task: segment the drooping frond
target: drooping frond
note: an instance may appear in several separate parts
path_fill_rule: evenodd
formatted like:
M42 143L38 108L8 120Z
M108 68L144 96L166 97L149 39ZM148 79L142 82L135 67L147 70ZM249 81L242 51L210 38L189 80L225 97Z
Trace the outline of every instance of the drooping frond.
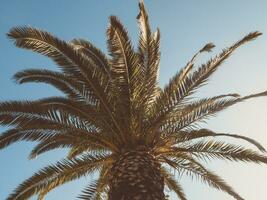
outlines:
M265 152L266 152L265 148L258 142L255 140L251 138L244 136L236 134L222 133L217 133L207 129L201 129L197 130L194 130L189 132L183 131L181 131L174 135L171 136L174 137L174 143L180 143L188 141L205 137L216 137L220 136L234 138L241 139L246 141L256 146L260 151Z
M87 149L94 148L101 148L111 150L117 153L118 149L114 144L111 139L104 134L99 133L95 134L77 129L69 130L64 129L60 130L56 130L56 128L51 128L47 129L41 128L40 129L36 128L13 128L15 129L10 129L0 135L0 149L8 146L16 142L24 140L28 141L32 141L43 142L40 143L42 151L39 151L39 144L38 147L38 153L56 148L62 147L63 146L67 147L67 146L71 147L76 144L79 143L85 144ZM52 140L56 138L61 138L62 143L56 140ZM30 158L37 156L36 152L30 156ZM52 141L49 144L48 141ZM39 124L35 123L37 126Z
M33 82L40 82L49 84L55 87L61 91L68 96L68 97L77 101L83 101L89 104L91 104L96 105L97 101L95 97L93 96L91 91L90 88L86 88L86 85L79 82L67 75L66 74L54 71L42 69L43 70L33 69L28 69L16 73L13 78L20 84L24 83Z
M118 150L116 146L115 147L113 143L104 135L99 134L101 133L88 133L82 136L78 134L72 134L67 132L65 133L56 135L47 139L42 140L39 144L35 146L30 155L29 158L34 158L43 153L59 148L71 148L69 152L68 158L71 159L85 152L95 155L100 154L106 154L110 151L117 152Z
M168 188L176 193L180 200L187 200L186 196L183 190L181 185L176 181L174 175L169 172L168 170L163 167L161 168L161 172L164 177L165 184L169 187Z
M100 145L96 143L92 143L89 139L88 141L82 141L73 145L69 151L68 154L68 158L71 159L82 154L86 152L90 152L91 154L106 153L112 150L112 152L118 152L118 149L106 148L105 147ZM112 145L112 142L109 140L110 145Z
M105 54L91 43L89 41L82 39L75 39L71 41L71 44L73 44L75 48L82 52L82 53L94 62L96 66L98 66L103 72L107 74L107 76L110 76L110 68L109 61Z
M19 140L32 140L33 132L38 132L37 136L46 132L48 133L54 130L66 132L66 130L76 132L86 131L85 134L86 138L90 139L95 142L96 140L100 141L101 138L107 141L111 139L108 135L94 134L87 136L86 132L90 133L90 130L97 132L107 132L114 131L111 122L100 112L93 106L61 97L53 97L51 98L47 98L34 101L20 101L2 102L0 105L0 123L7 125L15 125L19 127L8 135L4 133L1 137L0 143L4 146ZM100 138L98 139L91 139L93 138Z
M101 112L98 107L89 105L85 103L81 102L74 101L63 97L52 97L48 98L42 99L37 102L38 105L44 109L51 109L66 113L72 115L79 117L83 121L92 123L96 128L105 131L109 132L110 131L115 131L113 126L112 125L112 121L104 114L106 113Z
M83 194L78 197L79 199L88 200L94 200L97 198L95 198L98 193L97 190L99 182L99 180L95 180L82 191Z
M109 84L109 80L107 76L102 72L100 68L95 65L95 63L88 59L78 50L72 45L51 35L50 33L29 27L16 27L9 32L8 36L15 41L16 46L23 48L30 49L37 52L47 56L54 60L62 69L64 72L73 78L78 80L84 83L87 87L91 89L93 95L98 99L100 107L102 111L107 113L116 127L119 132L116 131L115 134L120 132L120 126L114 116L112 108L111 98L111 94L106 91L107 85ZM121 139L118 134L117 134L118 140L122 140Z
M87 155L82 157L69 160L64 160L53 165L46 167L33 175L33 176L22 183L6 200L10 200L27 199L33 195L43 191L49 184L53 182L53 187L61 185L66 182L80 178L80 177L93 172L101 167L107 161L107 157L104 155L95 157Z
M204 167L198 162L191 158L189 160L181 159L177 159L171 160L167 158L165 158L165 160L171 167L175 168L178 172L179 173L185 174L193 178L196 178L201 180L205 183L212 187L225 192L234 197L235 199L240 200L244 200L241 196L234 191L234 189L229 186L224 180L214 173L208 170Z
M83 81L87 83L91 86L94 91L96 96L99 98L100 93L103 93L103 88L101 88L101 84L96 84L103 80L99 79L101 75L104 80L104 74L101 74L99 70L87 59L83 56L70 44L64 41L59 39L47 32L43 31L30 27L15 27L8 33L8 37L14 40L16 46L23 48L29 49L42 54L49 57L59 65L65 73L70 75L78 80ZM92 80L96 81L92 84ZM92 76L94 73L94 77Z
M23 130L17 129L10 129L0 134L0 149L4 148L18 141L24 140L31 141L40 141L44 139L48 138L52 136L57 132L53 130L42 130L28 129L30 130L22 129Z
M172 147L173 151L171 152L186 152L190 153L198 158L208 158L212 159L213 158L224 159L232 161L254 162L255 163L267 163L267 157L253 150L242 147L242 146L230 144L225 142L219 142L210 140L208 141L200 141L193 144L189 145L185 147Z
M29 158L34 158L41 154L46 152L52 150L59 148L66 148L66 147L70 148L82 143L83 141L83 146L85 146L88 148L90 148L92 146L96 146L106 149L104 144L99 142L98 143L93 141L91 138L92 138L89 133L83 136L78 137L78 135L72 134L65 133L51 137L48 139L42 140L39 144L35 146L31 152ZM101 138L100 134L99 137L100 138ZM93 133L91 133L91 134L95 134Z
M107 199L102 196L105 196L107 184L108 173L108 169L105 165L101 170L99 174L99 178L98 179L94 181L90 184L83 190L81 195L77 198L84 200L102 200Z

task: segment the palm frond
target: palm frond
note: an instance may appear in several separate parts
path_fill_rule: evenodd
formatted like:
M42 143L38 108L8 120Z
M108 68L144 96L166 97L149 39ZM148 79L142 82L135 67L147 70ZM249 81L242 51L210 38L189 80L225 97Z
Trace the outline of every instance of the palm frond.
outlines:
M118 123L113 114L112 107L110 92L105 91L109 83L108 77L91 61L81 54L74 46L59 39L47 32L43 31L30 27L15 27L8 33L8 37L14 40L16 46L23 48L29 49L47 56L54 60L62 69L65 73L78 80L83 82L91 89L92 93L99 101L101 107L110 117L118 130L120 130L120 127ZM120 138L118 135L118 141Z
M234 138L241 139L246 141L256 146L260 151L265 152L266 152L265 148L258 142L255 140L251 138L244 136L236 134L222 133L217 133L212 131L208 129L200 129L198 130L194 130L189 132L181 131L171 136L175 138L175 142L173 143L180 143L188 141L205 137L216 137L220 136Z
M168 131L172 132L179 132L177 131L184 129L182 128L188 127L192 124L202 122L209 118L209 117L214 115L223 110L238 103L242 102L246 100L258 97L262 97L267 95L267 91L263 92L249 95L242 97L237 97L228 99L214 98L208 98L199 100L187 105L182 109L177 111L177 117L173 118L175 119L179 119L175 122L170 124L175 128L172 129Z
M13 192L7 199L8 200L26 199L42 191L49 186L49 184L53 182L53 187L61 185L64 183L74 180L80 177L93 172L98 169L106 162L108 157L106 155L98 156L91 156L87 155L80 158L76 158L71 160L64 160L57 163L44 168L25 181L15 190Z
M172 147L174 153L175 152L186 152L190 153L196 157L197 158L213 158L224 159L232 161L254 162L255 163L267 163L267 157L253 150L242 147L242 146L230 144L225 142L221 142L209 140L210 141L200 141L195 143L191 145L185 145L185 147Z
M195 109L201 108L206 109L213 108L214 104L218 103L219 104L222 102L228 102L237 100L240 96L239 94L233 93L228 93L230 94L226 94L215 96L210 98L206 98L198 100L193 101L186 104L178 109L174 110L170 112L168 117L166 117L166 119L161 121L160 126L161 133L162 135L166 135L171 134L173 130L177 130L180 128L182 129L186 127L190 127L187 123L186 125L187 119L183 122L181 118L186 118L186 117L188 113L189 113ZM192 112L192 115L197 114L201 114L201 112Z
M180 200L187 200L186 196L183 190L181 185L174 179L174 175L169 172L168 170L163 167L161 167L161 172L164 177L165 184L169 187L168 188L176 193Z
M77 142L83 138L72 137L74 136L63 134L61 135L57 135L48 139L46 139L42 141L37 145L34 147L29 156L29 159L31 159L35 158L41 154L58 148L70 148L76 144L79 143ZM90 141L87 142L90 143Z
M239 194L234 191L234 189L229 186L224 180L214 173L210 171L205 168L198 162L193 159L187 160L183 159L179 160L178 159L174 160L171 160L167 158L165 158L165 159L170 166L174 168L178 171L178 173L184 172L185 174L194 178L194 177L201 180L205 183L214 188L222 191L227 193L235 198L235 199L240 200L244 200Z
M139 103L142 108L142 112L148 113L149 108L152 102L154 101L158 94L158 84L160 53L159 47L160 41L160 34L159 29L153 34L150 27L147 13L144 6L144 2L139 2L139 13L137 19L139 24L140 34L139 40L138 53L140 60L141 66L141 70L139 71L140 75L140 81L142 81L139 85L143 86L140 90L140 96Z
M49 84L55 87L61 91L65 94L70 98L79 101L83 101L89 104L96 105L97 101L97 99L92 95L92 91L83 84L67 75L63 73L58 72L44 69L38 70L40 69L29 69L21 71L20 71L16 73L13 77L18 83L38 82Z
M69 151L68 154L68 158L71 159L84 153L87 152L92 153L90 154L106 153L111 150L113 151L111 152L117 152L116 149L114 150L110 148L109 149L104 147L105 146L100 145L96 143L94 143L90 141L82 141L78 143L73 145Z
M97 66L105 73L108 75L106 76L110 76L110 66L109 61L105 54L100 50L96 47L90 42L86 40L82 39L75 39L70 42L75 46L75 49L77 49L83 53L87 58L92 60L95 64Z
M107 31L108 45L109 51L112 58L111 63L112 91L113 94L116 98L117 103L115 112L117 113L118 119L123 125L125 131L130 133L121 137L129 137L131 131L130 131L132 120L132 112L134 108L132 103L134 96L134 92L135 88L134 85L135 77L135 72L138 67L138 59L134 51L128 36L127 32L123 26L117 18L111 15L110 20L110 25Z
M49 119L31 116L19 115L14 116L5 114L0 116L1 122L3 124L9 124L16 125L19 127L12 129L10 129L0 135L0 148L6 147L15 142L23 140L30 141L41 141L53 138L54 137L58 137L58 135L68 138L69 137L78 137L85 140L88 144L91 143L95 145L99 145L109 149L115 152L118 150L115 143L117 142L113 143L110 137L105 134L100 133L96 134L91 134L94 129L90 130L83 125L71 120L63 115L59 115L59 117L53 116L52 115L52 119ZM67 132L69 134L64 134Z
M184 79L176 82L175 76L165 88L163 93L158 99L155 104L154 112L156 115L152 121L149 127L154 130L158 128L160 123L168 116L171 111L181 105L186 101L188 96L193 95L194 91L207 82L208 78L214 73L223 62L225 60L240 46L258 37L262 33L256 32L252 32L247 35L243 38L225 50L222 51L219 55L214 58L210 60L205 64L204 64L195 71L191 73L184 77Z
M64 133L62 134L53 136L47 139L41 141L39 144L34 147L29 156L30 159L36 158L38 156L43 153L59 148L70 148L73 150L69 153L68 158L71 159L75 157L80 154L84 153L86 151L91 154L97 155L98 154L107 154L108 149L110 151L116 152L117 148L112 146L112 143L102 135L99 134L91 136L94 133L89 133L83 136L79 136L78 134L72 134ZM95 137L97 137L98 141L95 140Z
M170 83L172 82L174 83L170 84L166 87L165 87L163 92L161 92L155 104L151 107L150 112L154 113L154 115L151 115L155 117L160 111L159 109L163 109L168 107L169 105L170 107L171 96L173 95L177 95L176 93L172 94L172 93L175 89L175 87L179 86L179 83L183 82L189 75L191 72L194 66L194 63L197 57L203 52L209 52L216 46L212 43L208 43L197 52L186 65L186 66L179 71L170 81ZM162 117L158 117L157 121L164 121L163 115ZM150 134L150 138L154 138L154 134ZM152 133L156 133L154 132L152 131Z
M78 197L79 199L90 200L103 200L106 198L101 198L105 195L106 191L108 175L109 171L109 167L105 166L103 166L99 174L99 178L91 183L83 190L81 195Z
M89 105L85 103L81 102L74 101L70 99L62 97L52 97L48 98L41 99L36 103L40 106L44 108L42 109L49 109L58 111L63 112L67 114L73 115L86 122L90 122L92 124L98 129L105 130L103 131L110 132L115 132L113 123L112 122L106 115L106 113L104 113L96 106Z
M94 181L82 191L83 194L78 197L79 199L86 200L95 200L95 198L98 192L97 190L99 182L99 180L96 180Z
M41 130L31 129L20 129L12 128L14 129L10 129L0 134L0 149L4 148L14 143L15 142L23 140L32 141L40 141L46 139L55 135L57 131L53 130L45 130L39 129Z
M15 126L19 128L25 128L35 126L35 127L39 125L42 127L46 125L54 126L55 129L63 128L78 129L86 131L96 130L96 127L92 125L89 121L85 121L81 120L76 116L68 114L62 112L58 112L54 110L50 110L39 114L35 113L27 112L18 112L14 111L8 112L0 112L0 124L10 126Z

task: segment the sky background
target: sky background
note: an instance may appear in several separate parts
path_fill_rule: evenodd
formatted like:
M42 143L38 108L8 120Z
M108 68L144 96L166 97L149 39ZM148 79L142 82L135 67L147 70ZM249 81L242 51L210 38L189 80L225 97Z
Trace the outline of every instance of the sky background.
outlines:
M265 33L259 39L240 48L228 61L224 63L218 71L211 79L209 85L200 90L199 96L209 96L232 92L236 92L244 95L267 90L267 0L226 0L222 1L218 0L146 0L146 6L150 15L151 24L153 28L159 27L162 35L161 46L162 57L160 67L160 83L162 87L167 83L169 78L187 62L196 51L208 42L216 43L216 49L212 54L203 56L200 60L204 61L219 52L223 48L228 46L248 33L257 30ZM0 0L0 101L11 100L36 99L60 94L55 88L42 84L33 84L17 85L11 79L13 74L20 70L28 68L45 68L57 70L56 66L45 57L28 51L16 48L7 38L6 34L12 27L20 25L30 25L50 32L63 39L68 40L75 38L81 38L88 39L105 52L106 48L105 32L108 24L108 16L113 15L118 16L127 28L134 43L136 45L138 32L136 18L138 11L137 0L48 0L44 1L28 0ZM251 137L259 141L267 148L267 98L262 97L237 105L221 113L203 126L219 132L225 132L236 133ZM66 150L54 151L29 161L27 157L34 143L21 142L0 151L0 200L4 200L13 189L26 178L42 167L66 156ZM251 164L233 163L222 161L218 161L209 164L209 168L218 173L226 180L247 200L266 200L267 166ZM185 192L190 200L204 199L209 200L233 200L230 196L215 189L211 189L197 181L191 182L190 178L185 177L180 180L184 185ZM78 196L81 190L92 177L88 177L65 185L56 189L47 195L46 200L71 200ZM171 193L171 200L177 199ZM251 146L245 142L242 142L246 146ZM6 129L0 127L0 132Z

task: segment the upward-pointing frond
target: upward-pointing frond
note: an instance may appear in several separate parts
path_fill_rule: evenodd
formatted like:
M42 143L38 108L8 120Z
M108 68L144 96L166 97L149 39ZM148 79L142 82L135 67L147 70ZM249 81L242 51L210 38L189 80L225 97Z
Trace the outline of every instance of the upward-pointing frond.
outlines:
M134 107L133 106L133 101L135 93L135 74L138 67L138 59L134 51L128 36L127 32L123 26L117 18L111 15L110 20L110 25L107 31L108 43L109 52L112 57L111 64L112 91L117 101L115 113L116 112L118 122L124 127L124 131L128 132L130 135L130 129L132 126L132 119ZM130 137L125 135L122 137Z
M233 52L235 50L240 46L245 43L253 40L262 33L256 32L252 32L239 41L235 43L227 49L222 51L219 55L214 58L210 60L205 64L204 64L195 71L187 75L184 79L177 82L175 78L171 80L160 97L157 99L156 106L157 110L159 108L158 112L155 112L156 115L152 121L150 128L154 130L159 128L159 123L166 118L169 114L171 112L185 101L188 96L192 95L195 90L205 83L208 79L218 68ZM162 100L167 98L167 101L162 101Z
M160 34L159 29L153 34L150 27L147 13L144 6L144 2L139 2L139 14L137 18L139 25L140 33L139 40L138 53L140 60L141 69L139 70L140 76L140 94L138 100L141 114L140 118L146 118L146 115L150 115L149 110L152 103L156 98L159 95L158 90L158 79L160 55L159 44L160 46Z

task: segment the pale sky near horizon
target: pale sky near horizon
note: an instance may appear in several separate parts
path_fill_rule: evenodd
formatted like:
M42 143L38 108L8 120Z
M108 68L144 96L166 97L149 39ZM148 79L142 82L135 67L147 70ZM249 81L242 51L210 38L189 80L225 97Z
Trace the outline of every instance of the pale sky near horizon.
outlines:
M267 90L267 0L227 0L223 1L217 0L170 0L166 1L160 0L145 0L153 29L160 28L162 37L161 44L162 59L161 57L160 82L161 86L167 83L169 78L187 62L196 51L208 42L215 42L216 48L212 56L250 32L257 30L264 33L255 41L243 46L226 62L222 66L210 81L209 85L200 90L199 96L209 96L231 92L236 92L244 95ZM40 67L56 70L57 68L53 63L43 56L24 50L16 48L7 38L5 34L14 26L23 25L28 25L49 31L61 38L68 40L75 38L87 38L106 53L105 31L108 24L108 16L113 15L118 16L127 28L131 37L136 45L138 30L136 20L138 12L137 0L81 0L77 1L69 0L48 0L44 1L26 0L0 0L0 87L1 91L0 100L36 99L60 94L55 88L42 84L33 84L17 85L11 78L14 73L22 69ZM203 125L215 131L236 133L251 137L259 141L267 148L267 97L262 97L235 106L219 114ZM24 179L30 176L39 169L65 156L65 150L53 151L34 160L29 161L27 157L34 143L21 142L0 151L0 200L4 200ZM209 168L221 175L245 200L266 200L267 166L263 165L236 163L221 161L208 164ZM189 200L232 200L231 196L211 188L195 179L192 183L190 178L183 177L181 181ZM88 177L57 188L46 196L46 200L71 200L78 196L87 183L92 177ZM211 55L205 55L199 60L204 61ZM245 142L238 141L245 146L252 147ZM175 196L171 193L171 200L176 200ZM6 130L0 127L0 131Z

